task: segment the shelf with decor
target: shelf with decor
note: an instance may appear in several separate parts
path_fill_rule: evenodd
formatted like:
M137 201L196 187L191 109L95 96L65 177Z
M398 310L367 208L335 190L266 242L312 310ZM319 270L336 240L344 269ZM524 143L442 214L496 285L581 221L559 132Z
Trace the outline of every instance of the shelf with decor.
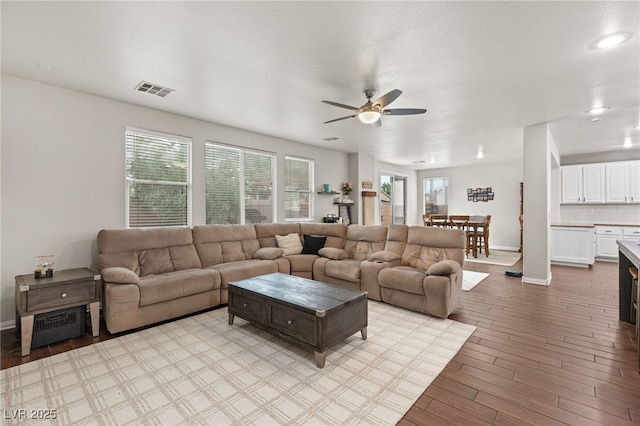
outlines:
M340 194L340 192L332 191L319 191L316 193L326 195L336 195Z

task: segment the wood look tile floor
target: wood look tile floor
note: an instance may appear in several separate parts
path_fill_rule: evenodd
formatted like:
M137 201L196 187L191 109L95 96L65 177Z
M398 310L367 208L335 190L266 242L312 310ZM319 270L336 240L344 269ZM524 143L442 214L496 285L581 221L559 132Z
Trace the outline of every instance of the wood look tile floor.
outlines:
M474 325L478 328L445 369L426 390L398 424L402 426L451 424L468 425L484 424L503 425L611 425L640 424L640 383L634 326L618 320L618 302L617 263L599 262L587 269L552 265L553 280L550 286L523 284L520 278L503 276L503 266L466 262L465 269L492 274L469 292L464 292L461 303L450 319ZM28 357L21 357L19 340L15 329L1 331L1 369L6 368L112 338L102 323L100 337L92 338L89 329L85 336L34 349ZM506 269L523 269L519 263Z

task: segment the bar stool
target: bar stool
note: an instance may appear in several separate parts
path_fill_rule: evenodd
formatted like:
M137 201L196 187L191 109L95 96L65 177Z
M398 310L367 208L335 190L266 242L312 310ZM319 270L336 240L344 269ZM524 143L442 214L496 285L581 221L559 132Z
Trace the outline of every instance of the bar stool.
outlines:
M640 340L640 322L638 319L638 269L633 266L629 267L629 272L632 277L632 281L630 311L630 321L635 320L636 328L636 335L638 335Z

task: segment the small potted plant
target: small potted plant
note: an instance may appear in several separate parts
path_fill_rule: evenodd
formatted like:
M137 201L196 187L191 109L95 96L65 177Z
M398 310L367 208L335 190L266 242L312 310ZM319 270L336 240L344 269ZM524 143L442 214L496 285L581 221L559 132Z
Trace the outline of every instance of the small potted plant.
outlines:
M352 191L353 190L353 186L351 182L346 182L346 181L341 183L341 191L344 195L343 200L347 200L349 199L349 195Z

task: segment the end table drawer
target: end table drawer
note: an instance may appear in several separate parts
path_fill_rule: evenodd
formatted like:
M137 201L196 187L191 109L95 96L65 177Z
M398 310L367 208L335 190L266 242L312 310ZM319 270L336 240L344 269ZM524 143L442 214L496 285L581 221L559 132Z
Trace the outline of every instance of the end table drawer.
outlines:
M298 311L276 303L269 304L269 326L278 331L312 345L318 345L317 322L317 317L313 315Z
M53 308L73 303L77 303L88 302L96 298L96 284L94 280L82 282L72 283L40 289L31 289L27 295L27 311L31 311L49 308Z

